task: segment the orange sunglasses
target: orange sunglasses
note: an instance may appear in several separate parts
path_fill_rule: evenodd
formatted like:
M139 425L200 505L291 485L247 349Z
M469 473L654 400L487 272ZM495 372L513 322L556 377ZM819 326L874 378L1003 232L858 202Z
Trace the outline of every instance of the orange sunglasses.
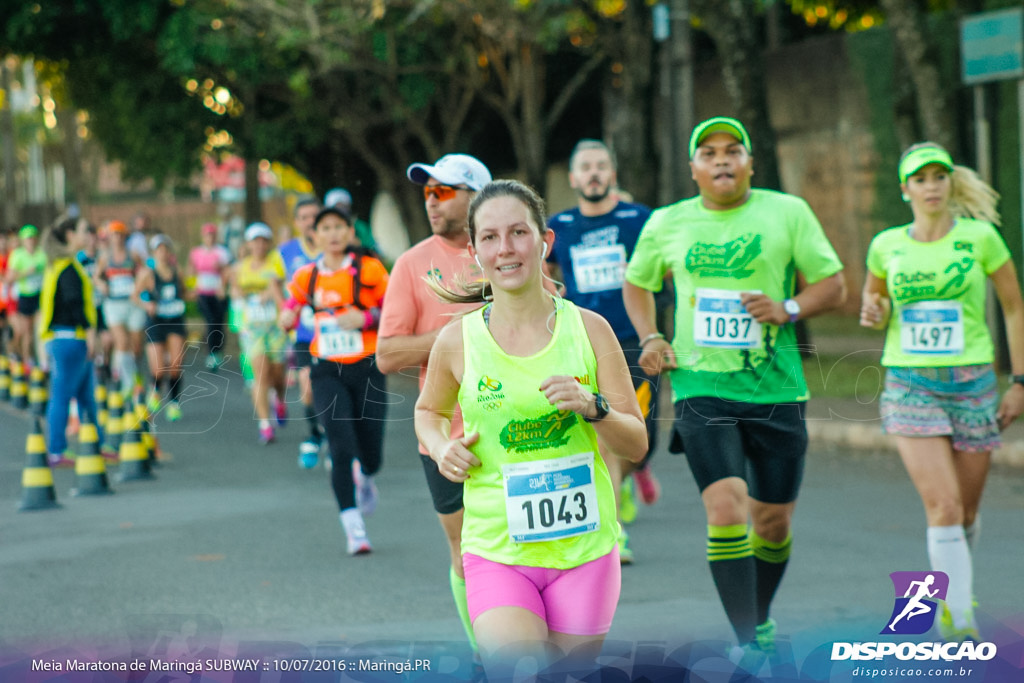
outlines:
M460 188L444 185L437 185L433 186L423 186L424 201L429 200L431 196L435 197L439 202L445 202L455 197L457 191L465 188Z

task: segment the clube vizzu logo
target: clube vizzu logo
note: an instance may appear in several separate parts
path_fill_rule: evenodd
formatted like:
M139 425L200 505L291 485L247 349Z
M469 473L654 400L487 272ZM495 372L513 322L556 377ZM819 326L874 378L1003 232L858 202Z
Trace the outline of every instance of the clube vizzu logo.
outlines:
M895 594L893 609L880 635L914 636L927 633L933 626L942 609L949 583L948 575L939 571L897 571L890 574ZM993 659L997 653L996 645L990 642L963 641L929 642L833 642L831 660L880 660L886 657L894 657L899 660L936 661L985 661Z

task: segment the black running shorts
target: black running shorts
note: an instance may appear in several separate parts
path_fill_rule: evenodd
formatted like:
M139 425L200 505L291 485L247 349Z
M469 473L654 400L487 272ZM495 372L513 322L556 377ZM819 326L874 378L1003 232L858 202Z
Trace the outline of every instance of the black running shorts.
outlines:
M805 403L781 404L760 404L730 401L712 397L692 397L675 403L675 434L680 440L698 487L702 491L712 483L728 477L739 477L747 482L750 496L760 502L780 504L796 500L803 474L808 439L804 417Z

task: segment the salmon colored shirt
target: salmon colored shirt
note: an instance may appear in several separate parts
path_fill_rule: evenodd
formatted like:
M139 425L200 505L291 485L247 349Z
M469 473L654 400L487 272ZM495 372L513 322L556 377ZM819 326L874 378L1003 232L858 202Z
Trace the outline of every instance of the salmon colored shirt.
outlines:
M381 338L420 335L440 328L463 313L483 305L465 304L452 304L441 301L428 286L424 278L433 273L440 275L441 283L450 288L457 290L460 275L463 282L472 282L480 277L480 271L464 246L455 248L436 235L418 243L400 256L392 268L388 294L383 307L378 332ZM463 433L461 412L457 411L452 421L451 436L455 439ZM420 367L419 384L421 391L426 377L426 362ZM420 452L426 455L426 450L420 445Z

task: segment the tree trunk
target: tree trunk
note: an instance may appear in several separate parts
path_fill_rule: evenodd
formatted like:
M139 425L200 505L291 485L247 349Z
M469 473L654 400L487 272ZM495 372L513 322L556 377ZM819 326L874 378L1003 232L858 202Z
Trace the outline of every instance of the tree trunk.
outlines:
M910 145L922 140L922 134L918 124L916 100L916 93L909 72L909 67L898 44L894 44L893 87L893 111L895 123L895 131L900 150L904 149Z
M2 151L4 186L2 228L13 226L19 222L16 182L15 154L16 150L15 132L11 98L12 86L11 74L6 64L0 61L0 83L6 96L4 101L0 107L0 143Z
M944 79L925 28L925 17L915 3L904 0L879 0L892 29L894 39L907 65L914 87L918 118L924 138L941 144L956 157L957 153L954 117L955 109L951 94L954 90Z
M244 206L244 217L247 225L262 220L262 205L259 193L259 160L250 158L246 153L244 160L245 201Z
M701 17L705 29L714 42L721 66L723 80L738 119L744 124L750 134L755 166L757 186L772 189L781 189L775 134L770 122L767 100L765 61L755 22L755 6L750 0L692 0L692 9Z
M532 187L543 197L546 193L546 172L545 153L547 136L544 123L545 69L543 51L533 42L523 42L518 46L522 87L520 101L520 117L522 133L522 147L517 153L526 183Z
M655 156L649 129L651 117L652 51L650 9L643 3L629 3L623 14L623 20L607 42L611 53L611 69L605 72L603 136L617 157L619 184L639 202L653 206L657 201L657 176L652 171L650 162Z
M244 187L245 191L244 208L244 219L247 225L262 220L262 205L259 190L259 160L255 150L254 118L258 110L257 103L257 94L254 88L248 85L238 89L244 93L243 100L245 107L241 123L242 135L241 146L241 152L244 162Z
M370 166L376 178L378 190L388 192L394 197L403 221L409 235L410 243L415 243L429 235L430 231L424 215L422 191L420 187L404 179L404 169L408 167L408 155L404 146L404 138L399 137L390 141L399 165L403 170L403 180L396 181L397 176L393 163L386 161L366 139L366 131L362 129L346 129L342 131L351 149L357 154Z
M61 129L63 138L62 153L64 170L70 192L70 200L79 206L81 215L85 215L90 196L89 188L82 167L81 146L77 131L75 112L73 108L58 107L55 112Z

